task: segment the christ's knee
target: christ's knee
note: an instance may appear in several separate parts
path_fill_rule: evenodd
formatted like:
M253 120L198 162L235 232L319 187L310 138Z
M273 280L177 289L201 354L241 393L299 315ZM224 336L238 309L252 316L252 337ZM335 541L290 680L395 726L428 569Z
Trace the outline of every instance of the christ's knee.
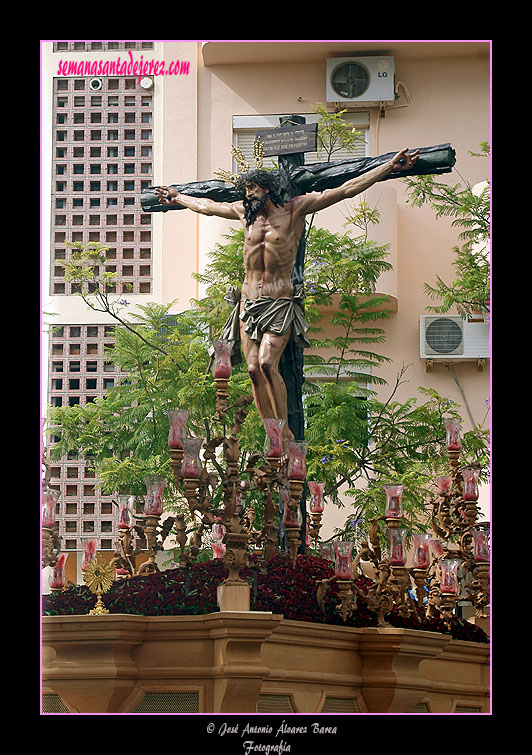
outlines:
M277 367L271 359L267 358L260 359L260 372L269 383L273 382L278 374Z
M250 362L248 365L248 373L253 385L257 385L261 377L261 371L257 362Z

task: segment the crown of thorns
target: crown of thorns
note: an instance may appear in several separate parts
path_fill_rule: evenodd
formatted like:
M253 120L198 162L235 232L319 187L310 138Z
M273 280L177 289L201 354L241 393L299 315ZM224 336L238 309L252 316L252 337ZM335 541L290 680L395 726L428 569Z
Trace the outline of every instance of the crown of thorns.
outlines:
M220 177L223 181L230 182L236 185L240 180L242 175L250 171L251 167L241 149L232 145L232 154L238 166L238 172L235 173L221 169L215 172L214 175ZM263 168L264 146L259 135L254 142L253 155L253 168L259 170Z

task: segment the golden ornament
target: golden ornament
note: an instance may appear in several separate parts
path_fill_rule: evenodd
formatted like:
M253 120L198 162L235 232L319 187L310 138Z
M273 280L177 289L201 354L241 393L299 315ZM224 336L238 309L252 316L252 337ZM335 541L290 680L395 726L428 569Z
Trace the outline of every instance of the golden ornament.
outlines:
M102 558L100 554L97 554L96 558L89 563L84 573L84 581L92 592L97 595L97 600L95 608L89 611L89 615L100 615L109 614L109 611L106 609L101 596L110 589L113 583L114 568Z

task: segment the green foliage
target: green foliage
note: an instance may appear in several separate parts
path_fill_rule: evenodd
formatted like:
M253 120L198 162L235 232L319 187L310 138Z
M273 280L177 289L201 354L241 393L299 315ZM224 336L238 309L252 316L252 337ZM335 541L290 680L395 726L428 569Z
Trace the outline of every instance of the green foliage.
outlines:
M341 506L338 490L340 486L349 486L341 493L352 499L353 513L347 518L344 536L350 540L352 524L359 519L378 517L384 513L385 499L383 484L402 483L406 485L404 497L407 525L411 530L423 528L428 496L435 491L433 480L436 475L447 473L444 418L460 418L459 406L431 389L418 388L419 393L427 399L420 404L415 396L403 402L394 401L393 396L402 382L403 369L390 396L385 402L377 400L369 391L365 397L358 386L352 382L326 384L320 393L307 398L307 435L312 451L309 455L309 479L325 480L329 499ZM477 462L483 466L481 481L487 482L488 472L487 431L480 429L463 434L463 464Z
M387 318L388 314L382 307L387 301L387 297L375 296L376 280L385 271L391 269L390 263L386 261L388 246L379 246L362 236L355 238L348 233L342 235L333 233L325 229L310 228L307 240L306 267L307 315L310 327L309 332L313 349L326 350L326 356L306 354L307 374L318 371L337 380L346 376L358 382L366 382L368 372L390 360L371 349L371 345L382 344L385 339L384 331L375 325L378 321ZM334 337L321 337L323 319L327 316L332 326L337 326L339 334ZM382 380L375 373L372 378L373 382L383 384ZM326 315L326 308L335 307L333 314Z
M317 138L318 156L321 157L320 153L324 152L326 161L330 161L333 154L342 149L349 151L354 151L360 142L365 140L362 133L346 123L342 117L346 110L339 111L334 113L328 112L323 104L318 102L314 105L313 109L320 117L318 124Z
M454 247L456 279L453 283L447 284L438 276L434 285L425 284L425 291L432 299L441 301L439 305L426 307L429 312L446 313L454 306L459 314L467 315L476 311L489 312L490 287L490 188L488 180L483 188L477 189L467 183L464 189L461 184L449 185L436 180L433 175L412 177L404 179L408 194L407 202L418 207L428 204L434 211L437 218L446 217L453 218L452 226L462 229L459 238L464 244ZM489 144L483 141L480 153L470 153L476 156L489 156Z
M230 306L224 299L228 286L240 287L245 276L243 256L244 236L244 229L230 229L224 237L226 244L216 244L210 256L203 273L193 273L192 277L205 286L207 295L201 300L194 299L191 303L195 311L207 328L211 339L215 337L221 330L230 312Z

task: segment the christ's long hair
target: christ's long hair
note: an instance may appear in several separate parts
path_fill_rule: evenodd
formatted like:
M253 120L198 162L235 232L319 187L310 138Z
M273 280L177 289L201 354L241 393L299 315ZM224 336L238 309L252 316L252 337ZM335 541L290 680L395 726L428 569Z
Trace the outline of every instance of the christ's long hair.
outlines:
M276 174L271 172L256 169L240 175L236 185L236 189L241 195L244 206L244 216L247 229L255 221L257 214L253 209L251 203L245 196L245 184L254 183L265 189L269 190L269 197L273 204L279 207L283 207L284 203L280 182Z

